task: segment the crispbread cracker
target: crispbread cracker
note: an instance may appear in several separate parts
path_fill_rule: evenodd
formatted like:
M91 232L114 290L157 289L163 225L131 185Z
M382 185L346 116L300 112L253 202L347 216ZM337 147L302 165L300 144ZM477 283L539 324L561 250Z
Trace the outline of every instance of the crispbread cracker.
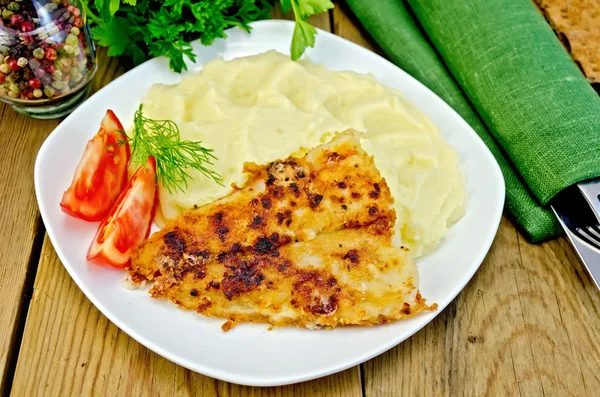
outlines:
M580 65L583 72L591 83L600 83L600 0L535 0L544 13L546 18L554 29L571 54L572 58Z

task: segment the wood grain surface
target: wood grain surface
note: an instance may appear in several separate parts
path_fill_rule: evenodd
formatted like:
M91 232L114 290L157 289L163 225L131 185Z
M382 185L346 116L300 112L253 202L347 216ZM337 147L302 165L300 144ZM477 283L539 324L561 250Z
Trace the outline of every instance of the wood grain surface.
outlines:
M17 114L8 105L1 103L0 108L0 200L2 207L0 214L0 381L0 392L5 392L5 386L11 382L6 378L11 376L9 368L16 358L13 347L20 342L19 327L26 313L20 309L27 306L27 281L33 277L40 248L38 233L43 233L40 217L35 198L33 182L33 171L36 153L49 132L57 125L58 121L36 121Z
M11 392L11 396L282 396L370 396L596 396L600 388L600 296L565 238L535 246L527 243L507 219L503 218L491 251L477 273L456 299L425 328L397 347L361 365L338 374L313 381L278 388L250 388L218 381L182 368L146 349L109 322L85 297L66 272L46 236L44 240L29 309L21 307L21 316L26 319L21 345L2 350L3 358L19 350ZM2 264L13 263L8 284L0 277L2 297L13 302L11 315L5 315L5 305L1 306L0 326L5 324L16 330L15 320L23 295L25 275L35 235L34 228L38 218L31 186L30 172L10 170L3 165L15 162L31 166L37 147L43 138L30 134L30 130L50 131L53 124L19 118L6 108L2 108L0 144L4 150L15 142L29 150L29 156L16 150L12 160L2 159L3 197L14 205L14 214L1 214L3 239ZM368 36L358 28L343 6L339 6L329 15L322 15L312 23L376 51ZM118 62L102 56L103 73L96 76L95 86L100 87L122 72ZM6 142L6 124L25 126L19 137ZM8 186L28 186L21 193L8 190ZM16 338L12 330L3 337L6 344Z
M60 262L48 238L46 238L34 287L34 292L12 390L12 396L190 396L205 397L228 396L307 396L358 397L362 395L358 367L332 376L310 382L278 388L252 388L225 383L193 372L176 365L145 348L108 321L87 299L72 280Z
M222 382L190 371L168 361L139 344L107 320L87 299L72 280L60 262L46 235L42 249L39 265L12 388L11 396L161 396L165 395L209 397L216 396L279 396L283 397L304 396L361 397L362 392L359 366L338 374L313 381L278 388L252 388ZM102 54L100 61L102 74L97 75L94 82L96 88L101 87L123 72L115 59L110 59ZM330 30L330 18L327 13L310 19L311 23L325 30ZM284 17L278 8L274 17Z

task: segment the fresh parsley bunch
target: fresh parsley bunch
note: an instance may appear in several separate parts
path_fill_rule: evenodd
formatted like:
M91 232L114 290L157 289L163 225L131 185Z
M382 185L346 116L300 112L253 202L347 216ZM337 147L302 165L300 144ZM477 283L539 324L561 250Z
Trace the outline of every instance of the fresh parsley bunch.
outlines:
M246 31L250 31L249 22L269 18L275 0L82 0L92 27L92 35L100 46L108 47L108 56L130 56L136 65L151 57L166 55L170 60L170 67L177 72L187 69L184 61L185 57L195 63L195 57L190 42L199 39L203 45L211 45L215 39L227 37L223 30L237 25ZM324 12L334 7L330 0L280 0L284 12L293 11L296 23L291 45L291 56L295 61L303 54L306 48L314 46L316 29L306 21L309 16Z

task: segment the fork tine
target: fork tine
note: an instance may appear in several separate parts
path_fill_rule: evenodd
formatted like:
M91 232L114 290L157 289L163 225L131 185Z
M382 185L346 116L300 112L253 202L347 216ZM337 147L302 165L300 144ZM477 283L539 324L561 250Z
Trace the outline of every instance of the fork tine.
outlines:
M589 232L585 229L580 228L576 228L575 231L577 232L577 236L587 243L597 248L600 248L600 239L590 232Z
M594 231L600 235L600 225L598 224L594 225L590 225L589 227L594 229Z
M597 241L594 235L588 232L586 227L582 228L578 227L575 230L577 236L585 242L595 247L600 248L600 241Z
M587 226L586 229L588 235L596 246L600 248L600 231L598 231L597 227L593 226Z
M593 234L593 235L597 241L600 241L600 230L598 229L598 225L594 225L596 226L588 226L587 228L589 232L589 233Z

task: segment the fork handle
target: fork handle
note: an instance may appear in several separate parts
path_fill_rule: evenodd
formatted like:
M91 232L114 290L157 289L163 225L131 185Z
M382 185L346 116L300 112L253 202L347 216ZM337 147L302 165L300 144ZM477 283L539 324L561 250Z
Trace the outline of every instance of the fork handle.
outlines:
M599 223L600 223L600 178L587 181L578 183L577 185L582 195L583 195L593 211Z

